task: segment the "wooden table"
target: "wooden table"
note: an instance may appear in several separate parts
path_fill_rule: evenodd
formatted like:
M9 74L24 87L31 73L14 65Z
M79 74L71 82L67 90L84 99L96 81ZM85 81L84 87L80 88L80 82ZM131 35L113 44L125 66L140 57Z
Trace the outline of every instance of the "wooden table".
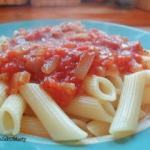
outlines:
M79 19L77 20L84 19L93 20L109 22L117 23L131 26L150 31L150 12L141 10L136 8L131 10L123 9L118 8L107 5L88 3L83 3L77 6L67 7L35 7L28 5L24 6L20 6L14 7L16 6L10 7L0 7L0 24L5 23L17 21L31 20L40 19Z

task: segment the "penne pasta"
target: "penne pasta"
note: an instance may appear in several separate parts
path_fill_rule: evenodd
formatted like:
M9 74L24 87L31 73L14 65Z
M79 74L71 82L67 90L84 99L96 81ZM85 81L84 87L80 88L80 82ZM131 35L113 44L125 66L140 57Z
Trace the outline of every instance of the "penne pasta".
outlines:
M101 102L104 100L105 101L112 101L116 100L116 90L113 84L107 79L106 78L93 75L94 76L87 76L84 81L84 86L85 90L87 93L88 94L102 101Z
M80 116L91 119L100 120L108 122L112 122L113 118L113 117L108 114L103 107L101 103L96 99L92 97L88 96L79 96L75 97L72 101L69 106L63 109L66 113L78 116Z
M86 123L90 121L91 121L91 119L83 117L70 114L66 113L69 118L73 120L75 120L73 119L79 120Z
M0 112L0 125L1 133L4 135L15 135L19 133L20 129L20 124L22 116L23 113L26 107L26 103L22 97L21 98L20 94L15 94L8 96L8 97L4 102L1 107Z
M61 109L51 97L41 88L40 88L38 84L34 84L30 83L32 84L26 84L20 87L19 91L24 98L42 123L45 128L52 138L52 139L56 141L65 140L76 140L81 139L87 137L87 133L82 130L75 125L69 118Z
M138 121L140 122L146 118L147 116L146 112L145 112L142 110L140 110L139 118Z
M67 140L79 140L75 144L102 142L125 136L139 131L139 126L149 118L150 114L150 57L150 53L144 50L140 42L136 41L130 42L126 37L122 37L118 35L109 35L96 29L92 29L86 30L80 22L66 22L58 25L37 27L37 28L27 30L22 28L17 30L12 37L4 37L0 38L0 133L3 135L15 135L21 133L48 138L58 142ZM149 122L145 123L147 127Z
M87 128L87 124L84 122L80 120L76 119L72 119L72 121L84 131L88 134L87 138L92 137L93 137L93 135Z
M93 134L96 136L110 135L109 134L109 129L111 124L107 122L97 121L98 120L94 120L90 122L87 124L87 126L88 130Z
M144 111L147 115L150 114L150 104L146 104L141 106L142 111Z
M142 105L149 104L150 102L150 86L146 86L144 89L142 100Z
M111 83L115 86L116 90L116 93L119 94L120 94L122 89L123 83L123 81L121 77L116 73L111 72L107 71L105 75L106 78L110 81L111 81Z
M120 94L117 94L117 96L116 100L111 102L111 103L116 111L116 109L117 109L120 97Z
M7 97L8 96L6 92L6 84L2 81L0 81L0 108L1 106Z
M113 106L110 102L106 101L107 102L102 103L102 105L106 112L112 117L114 117L116 111L115 110Z
M150 70L145 70L146 72L146 80L145 87L150 86Z
M121 95L118 108L117 109L115 116L109 130L110 133L116 136L123 136L131 134L135 132L137 125L139 117L142 98L144 88L146 79L146 71L142 71L130 75L126 75L124 79L124 84Z
M25 134L37 136L42 137L50 138L50 136L42 124L36 116L23 116L21 120L20 131L20 133L24 133Z

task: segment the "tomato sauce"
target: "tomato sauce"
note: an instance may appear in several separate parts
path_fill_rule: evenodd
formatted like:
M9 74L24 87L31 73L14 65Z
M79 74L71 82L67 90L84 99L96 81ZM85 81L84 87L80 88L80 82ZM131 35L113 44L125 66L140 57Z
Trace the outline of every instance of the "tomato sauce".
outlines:
M84 79L87 74L92 74L101 76L105 76L105 71L110 71L115 72L119 74L131 73L146 69L146 66L142 62L141 55L143 55L143 49L140 43L137 41L130 42L127 38L118 35L114 35L110 36L103 32L96 29L85 30L84 26L78 22L70 22L52 26L44 26L29 30L21 29L11 38L7 38L5 42L1 45L0 58L0 74L5 74L9 75L7 92L11 94L14 90L10 87L15 87L9 84L14 84L14 82L11 82L14 75L19 72L26 72L19 76L29 76L24 78L29 79L25 81L27 82L19 81L19 85L28 82L41 84L39 85L46 90L61 107L64 107L68 105L73 97L82 91L82 84ZM88 66L83 72L79 68L89 61ZM83 76L80 79L80 74ZM17 74L16 76L20 79Z

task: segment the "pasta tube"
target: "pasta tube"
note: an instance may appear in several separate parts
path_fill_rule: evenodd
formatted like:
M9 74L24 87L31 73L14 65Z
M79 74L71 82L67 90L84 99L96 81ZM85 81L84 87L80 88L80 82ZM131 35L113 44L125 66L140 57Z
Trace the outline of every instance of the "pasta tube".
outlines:
M110 116L114 117L116 111L115 110L113 106L110 102L107 101L102 104L102 105L105 110Z
M2 81L0 81L0 108L1 106L7 97L8 96L5 89L6 87L5 83Z
M61 109L56 103L44 90L40 88L38 84L30 83L32 84L26 84L20 87L20 89L19 89L21 94L27 102L43 125L52 138L52 139L56 141L67 140L76 140L81 139L87 137L87 133L82 130L76 125L71 120Z
M150 102L150 86L148 86L144 88L143 96L142 101L142 105L149 104Z
M22 97L21 98L20 94L12 94L14 95L10 95L4 102L0 110L0 125L1 133L4 135L15 135L19 133L20 129L20 124L22 116L23 113L26 107L26 103Z
M88 133L88 138L91 137L93 137L93 135L87 128L87 124L84 122L80 120L76 119L72 119L73 122L83 130L87 133Z
M121 95L119 103L115 116L111 125L110 128L109 132L117 136L123 136L134 133L138 122L139 117L142 98L144 88L146 79L146 71L142 71L130 75L126 75L124 80L124 84Z
M94 76L87 76L84 81L84 83L85 91L90 95L100 100L113 101L116 99L116 90L113 84L107 79L106 78L93 75Z
M99 120L108 122L112 122L113 118L113 117L108 114L105 110L100 102L96 99L92 97L88 96L78 96L74 98L68 107L64 108L64 110L66 113L74 115L83 117L91 119Z
M105 77L110 81L112 81L110 82L114 85L116 89L116 93L119 94L121 93L122 88L123 84L123 80L122 79L118 74L112 72L108 72L107 70Z
M25 134L37 136L43 137L50 138L50 136L42 124L37 117L33 116L23 116L21 122L20 128L20 132Z
M101 136L110 134L109 133L110 123L106 122L96 121L98 120L94 120L90 122L87 124L87 126L88 130L96 136Z

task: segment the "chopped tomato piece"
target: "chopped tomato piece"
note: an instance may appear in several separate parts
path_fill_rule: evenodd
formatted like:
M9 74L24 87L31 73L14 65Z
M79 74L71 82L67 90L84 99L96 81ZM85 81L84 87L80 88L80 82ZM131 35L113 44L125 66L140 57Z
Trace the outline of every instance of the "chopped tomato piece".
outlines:
M48 78L47 78L44 83L44 84L41 85L52 97L60 107L64 107L68 106L68 105L72 99L75 94L76 91L75 86L73 83L63 83L65 82L61 83L55 81L55 80Z
M7 63L3 66L1 68L1 73L8 73L12 74L18 71L18 68L16 63L14 62L9 62Z

